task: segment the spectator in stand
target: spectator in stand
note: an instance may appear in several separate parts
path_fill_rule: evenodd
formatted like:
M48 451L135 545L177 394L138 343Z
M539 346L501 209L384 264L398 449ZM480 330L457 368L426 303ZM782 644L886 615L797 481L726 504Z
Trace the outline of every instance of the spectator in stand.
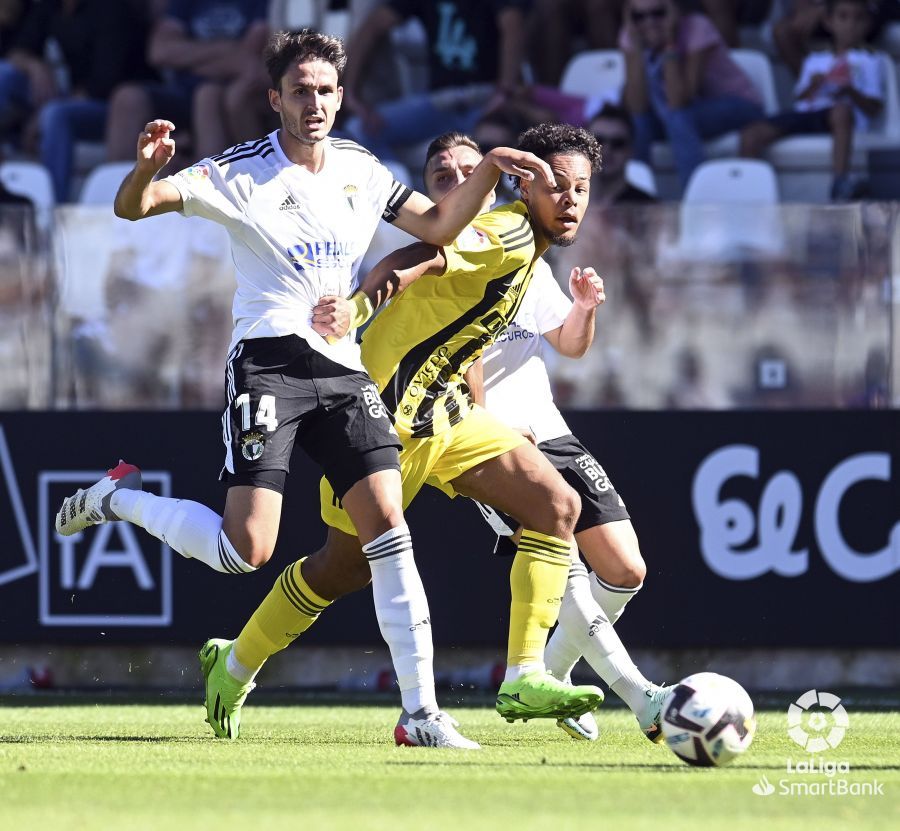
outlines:
M827 44L829 40L829 32L824 23L826 12L826 0L793 0L790 10L773 28L774 41L780 56L795 75L799 74L804 60L811 51ZM871 43L879 37L885 25L892 21L900 20L900 0L869 0L868 5L871 16L871 24L865 38Z
M622 107L612 104L606 104L590 122L589 129L602 146L603 161L601 169L593 177L591 188L592 203L604 206L625 202L644 203L655 202L657 198L630 183L626 177L627 162L633 157L633 128L628 112Z
M28 78L20 69L8 60L8 55L16 38L24 17L25 7L24 0L0 0L0 138L5 142L13 141L17 130L30 109L29 98Z
M107 3L102 0L44 0L30 5L9 55L9 61L27 77L29 100L33 106L40 107L38 118L40 159L50 172L57 201L63 202L68 200L74 145L77 140L96 140L102 137L108 110L107 100L114 85L125 81L149 78L151 74L144 58L147 27L138 7L130 2ZM45 47L51 39L58 44L68 79L68 89L60 89L53 71L44 60Z
M484 114L503 105L520 83L525 25L523 9L529 6L528 0L451 0L439 3L422 3L411 0L389 0L374 8L352 36L348 50L349 60L344 80L344 106L355 116L347 124L348 133L381 158L395 158L395 146L413 144L450 130L470 133ZM408 96L373 108L362 98L360 87L366 65L375 45L394 27L410 17L418 17L426 31L430 64L430 88L428 93Z
M761 97L750 79L732 59L723 39L707 16L700 14L682 14L674 0L629 0L625 25L620 37L620 45L625 54L626 75L624 101L635 122L635 157L650 164L652 141L668 138L682 185L686 184L692 173L704 158L703 141L737 129L763 116Z
M814 52L805 59L796 89L796 99L793 109L747 126L741 133L741 155L759 157L771 143L786 135L829 133L833 136L832 162L834 177L831 193L832 199L843 201L861 195L862 182L854 181L849 172L854 130L866 131L883 106L884 82L881 63L878 54L866 48L864 41L871 24L871 17L866 0L828 0L824 23L831 35L832 45L830 50Z
M559 84L566 65L576 50L577 43L583 37L586 49L615 49L617 44L617 34L621 26L624 0L535 0L531 23L531 38L533 45L529 55L537 80L543 83L555 86Z
M143 125L163 111L180 129L192 131L193 157L200 158L220 153L223 148L267 133L268 104L266 94L269 84L260 60L269 32L267 20L268 0L171 0L167 11L154 28L149 45L149 61L166 79L163 83L121 85L113 93L106 137L108 159L132 159L134 152L134 136Z
M772 4L772 0L700 0L700 6L720 32L727 45L732 48L737 48L739 44L739 25L758 25L764 22L768 15Z

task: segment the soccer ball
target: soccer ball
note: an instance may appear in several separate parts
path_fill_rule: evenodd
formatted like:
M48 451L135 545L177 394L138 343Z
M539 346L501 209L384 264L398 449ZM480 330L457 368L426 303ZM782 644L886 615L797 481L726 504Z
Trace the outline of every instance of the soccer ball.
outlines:
M752 741L756 726L753 703L744 689L730 678L711 672L700 672L687 677L674 687L664 702L662 712L662 730L667 745L677 756L690 765L710 767L728 764L734 757L746 751Z

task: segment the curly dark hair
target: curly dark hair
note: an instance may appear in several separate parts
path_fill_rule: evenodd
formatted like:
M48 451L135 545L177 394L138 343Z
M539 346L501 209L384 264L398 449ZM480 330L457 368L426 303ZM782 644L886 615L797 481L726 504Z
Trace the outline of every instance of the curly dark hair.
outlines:
M339 84L347 59L342 40L310 29L304 29L298 32L279 31L271 35L264 52L264 61L272 82L272 88L279 89L281 80L290 65L318 59L333 65L338 75Z
M582 155L590 164L592 174L600 169L602 162L601 148L595 137L585 129L566 124L548 122L531 127L523 132L518 139L518 149L532 153L545 161L552 155L560 154L564 155L573 154Z

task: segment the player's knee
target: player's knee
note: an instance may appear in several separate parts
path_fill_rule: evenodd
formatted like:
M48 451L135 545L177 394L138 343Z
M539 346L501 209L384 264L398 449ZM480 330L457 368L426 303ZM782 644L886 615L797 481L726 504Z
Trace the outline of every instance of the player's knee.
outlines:
M274 552L274 544L268 535L255 534L250 531L245 531L241 533L227 532L228 539L235 551L246 564L254 568L258 568L264 565L271 559Z
M549 503L551 513L550 520L554 528L552 533L563 538L572 534L580 514L581 506L581 498L575 490L564 482L560 482L558 486L555 488Z
M647 573L646 564L638 551L632 556L624 558L613 567L614 574L610 575L606 581L617 587L629 589L636 588L642 585Z

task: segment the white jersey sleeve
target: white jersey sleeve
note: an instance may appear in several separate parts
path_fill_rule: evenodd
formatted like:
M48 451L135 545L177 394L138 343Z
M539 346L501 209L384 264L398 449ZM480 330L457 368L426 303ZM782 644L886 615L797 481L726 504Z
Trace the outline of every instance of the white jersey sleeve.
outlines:
M239 224L246 205L246 199L242 202L239 194L226 179L221 167L209 159L204 159L164 179L179 191L183 202L182 213L187 217L198 216L218 223L228 227L233 227Z
M534 301L532 305L539 334L543 335L562 326L573 304L560 287L553 275L550 266L542 259L538 259L534 271L532 280L526 292L533 293Z
M553 401L552 391L544 360L544 343L542 334L561 327L572 305L556 282L547 263L539 259L516 316L510 325L483 354L484 382L486 409L500 420L514 428L529 427L538 443L568 434L570 430Z

